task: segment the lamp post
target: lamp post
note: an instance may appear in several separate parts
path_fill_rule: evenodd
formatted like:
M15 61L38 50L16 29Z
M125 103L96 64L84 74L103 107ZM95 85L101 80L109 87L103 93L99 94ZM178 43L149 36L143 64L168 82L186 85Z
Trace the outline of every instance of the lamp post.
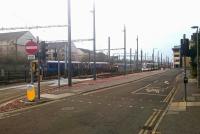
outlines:
M193 26L190 28L195 29L196 29L197 37L197 86L199 89L199 82L200 84L199 75L199 50L198 39L199 27L197 26Z

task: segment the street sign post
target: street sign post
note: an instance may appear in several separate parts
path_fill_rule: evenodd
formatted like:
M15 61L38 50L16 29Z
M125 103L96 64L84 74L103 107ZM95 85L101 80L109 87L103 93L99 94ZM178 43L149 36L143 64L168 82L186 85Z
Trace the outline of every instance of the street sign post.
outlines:
M35 42L31 40L29 41L25 44L25 50L28 56L28 58L29 60L34 60L35 59L35 55L38 51L38 44ZM31 82L33 85L33 74L32 65L32 61L30 63L31 67L30 65L31 69Z

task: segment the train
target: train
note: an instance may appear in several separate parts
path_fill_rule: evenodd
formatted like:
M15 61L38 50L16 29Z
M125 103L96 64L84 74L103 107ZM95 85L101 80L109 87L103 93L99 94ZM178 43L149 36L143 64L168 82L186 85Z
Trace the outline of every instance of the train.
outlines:
M84 62L76 61L72 61L71 66L71 70L72 76L85 75L87 74L88 75L92 74L93 69L92 71L94 65L93 62ZM118 66L112 65L107 62L96 62L96 73L100 73L113 72L117 72L118 70ZM47 69L43 69L44 71L45 76L53 76L58 74L58 61L47 61L46 68ZM64 75L65 67L65 62L63 61L61 61L59 62L60 66L60 74L63 75ZM68 63L67 66L68 68Z
M71 71L72 77L78 76L91 75L92 75L94 66L94 63L92 62L88 62L72 61L71 64ZM124 63L114 63L110 64L109 62L96 62L96 72L97 74L102 73L123 73L124 71ZM41 66L42 69L41 74L45 77L57 76L58 74L58 61L47 61L46 65L45 66ZM139 69L139 70L144 71L149 71L157 69L158 67L156 63L155 62L153 66L153 63L144 63ZM126 66L126 71L129 72L133 72L135 69L136 71L136 65L132 64L131 65L127 63ZM65 61L61 61L59 62L60 66L60 74L63 75L65 74ZM33 70L38 70L36 69L37 67L37 61L34 62L36 65L35 66L36 68ZM68 65L67 63L67 67L68 69Z
M155 63L149 62L151 63L143 63L142 68L142 69L140 70L145 71L158 70L159 69L158 64L159 63Z

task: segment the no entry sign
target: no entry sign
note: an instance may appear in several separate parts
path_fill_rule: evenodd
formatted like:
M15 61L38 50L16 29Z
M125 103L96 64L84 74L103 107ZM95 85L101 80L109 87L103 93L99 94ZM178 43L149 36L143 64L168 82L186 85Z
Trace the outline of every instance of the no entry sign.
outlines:
M38 44L35 42L31 40L32 41L28 41L25 46L25 49L28 55L33 55L37 53L38 51Z

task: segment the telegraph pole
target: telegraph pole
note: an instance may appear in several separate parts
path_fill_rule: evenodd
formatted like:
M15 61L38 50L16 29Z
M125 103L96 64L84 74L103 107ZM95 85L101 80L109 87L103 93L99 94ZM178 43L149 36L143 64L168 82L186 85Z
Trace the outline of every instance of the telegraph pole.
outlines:
M141 67L142 69L143 57L143 52L141 48Z
M160 67L160 61L159 54L159 50L158 52L157 58L158 66L158 70Z
M162 66L162 52L161 54L161 68Z
M68 86L72 86L72 81L71 66L71 0L68 0Z
M124 75L126 75L126 28L124 24Z
M108 37L108 58L110 64L110 37Z
M94 63L93 70L93 80L96 80L96 32L95 19L95 2L94 0L93 7L93 48L94 58L94 62L93 65Z
M136 41L137 39L137 54L136 57L137 55L136 60L136 69L138 72L138 35Z
M130 67L131 71L133 71L132 66L132 49L130 47Z
M153 71L154 69L154 47L153 49L152 59L153 63Z

